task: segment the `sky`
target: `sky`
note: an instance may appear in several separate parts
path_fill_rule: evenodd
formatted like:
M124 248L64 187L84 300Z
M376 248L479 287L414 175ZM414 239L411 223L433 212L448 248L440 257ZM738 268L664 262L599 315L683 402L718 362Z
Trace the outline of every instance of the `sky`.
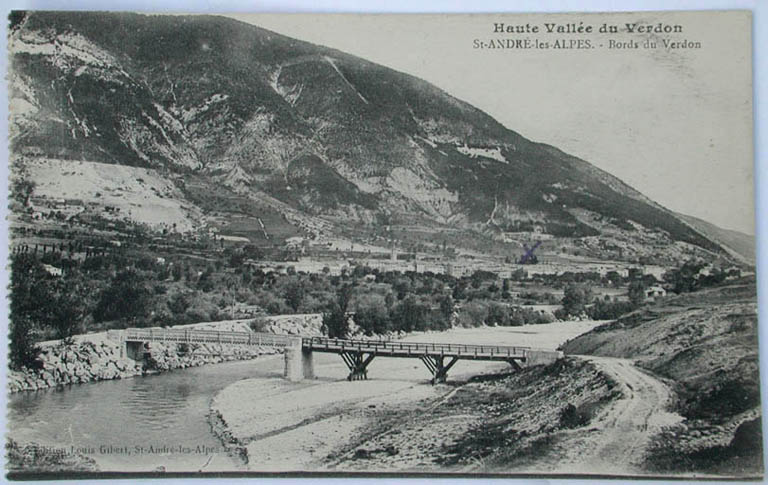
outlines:
M754 235L752 108L750 16L744 12L669 12L657 13L558 16L524 15L324 15L234 14L229 16L304 41L332 47L423 79L485 111L507 127L532 140L551 144L612 174L669 209L702 218L722 227ZM649 35L563 35L543 33L543 23L575 21L597 28L604 23L622 26L627 22L668 23L682 26L683 33ZM596 47L582 50L474 49L474 39L526 38L542 41L588 38ZM540 25L538 34L493 34L493 24ZM657 49L608 49L608 41L656 40ZM699 41L702 48L669 50L662 46L662 39Z

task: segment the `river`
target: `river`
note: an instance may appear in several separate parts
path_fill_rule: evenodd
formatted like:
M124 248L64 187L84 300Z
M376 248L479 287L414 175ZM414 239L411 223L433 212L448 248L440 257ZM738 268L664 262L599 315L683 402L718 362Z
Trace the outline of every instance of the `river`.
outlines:
M163 466L168 471L216 471L241 469L240 463L226 454L217 438L211 433L207 418L211 399L217 392L236 381L251 377L277 378L282 375L283 363L281 355L260 357L254 360L223 363L180 370L151 376L67 386L62 388L14 394L9 397L7 424L10 436L23 445L30 442L70 450L73 446L96 461L101 471L151 471Z
M101 471L152 471L161 467L166 471L236 471L245 469L239 460L228 456L219 440L212 434L207 418L212 398L220 391L238 381L250 378L261 378L271 386L282 381L283 358L278 356L265 356L249 361L232 362L174 371L153 376L69 386L63 388L14 394L9 397L7 424L10 436L21 444L32 443L69 450L73 447L96 461ZM414 341L518 345L554 349L562 342L594 327L598 322L571 322L520 327L464 329L410 336L406 340ZM371 365L370 379L384 379L394 375L403 385L427 385L429 374L416 359L384 359ZM343 380L346 372L340 357L328 354L319 354L315 360L319 382L286 386L286 391L313 385L330 386L341 380L348 386L356 386ZM448 377L463 378L486 369L506 365L497 363L490 364L464 361Z

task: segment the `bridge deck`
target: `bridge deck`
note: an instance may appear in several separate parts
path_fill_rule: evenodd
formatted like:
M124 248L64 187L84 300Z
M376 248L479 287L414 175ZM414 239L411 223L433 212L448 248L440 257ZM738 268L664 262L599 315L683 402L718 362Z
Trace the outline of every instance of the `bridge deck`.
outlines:
M298 337L250 332L223 332L207 330L154 328L131 328L125 330L125 340L135 342L158 342L200 344L235 344L256 346L287 347L296 343Z
M334 339L322 337L302 338L302 345L304 349L320 352L339 353L345 352L368 353L379 356L398 357L418 357L422 356L439 357L455 357L470 360L480 360L503 361L525 359L528 347L481 345L449 344L367 340L354 340Z
M207 330L163 328L131 328L125 330L125 340L131 342L152 342L202 344L232 344L283 348L298 344L300 338L303 349L316 352L339 353L366 353L379 356L400 357L456 357L461 359L498 361L521 360L526 358L529 347L482 345L426 343L372 340L351 340L320 337L303 337L250 332L223 332Z

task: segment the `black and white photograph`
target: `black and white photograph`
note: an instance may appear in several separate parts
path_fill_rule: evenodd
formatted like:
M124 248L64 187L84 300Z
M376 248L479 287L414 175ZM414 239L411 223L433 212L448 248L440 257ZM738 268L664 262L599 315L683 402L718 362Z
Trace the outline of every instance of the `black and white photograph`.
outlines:
M750 10L511 14L156 13L15 10L7 17L8 173L6 425L4 473L9 480L168 477L475 477L706 479L762 480L764 475L757 304L753 128L753 16Z

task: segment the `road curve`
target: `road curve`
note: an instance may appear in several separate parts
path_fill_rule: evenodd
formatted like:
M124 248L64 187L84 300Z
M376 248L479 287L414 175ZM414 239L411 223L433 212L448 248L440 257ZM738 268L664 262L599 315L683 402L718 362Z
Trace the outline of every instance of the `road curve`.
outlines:
M615 400L595 418L589 426L589 435L571 441L566 449L565 456L558 460L557 471L563 473L624 475L631 474L643 474L641 467L646 448L652 436L659 432L663 426L668 426L684 420L681 416L668 411L674 395L665 383L639 369L628 359L588 356L577 356L590 362L617 382L623 396Z

